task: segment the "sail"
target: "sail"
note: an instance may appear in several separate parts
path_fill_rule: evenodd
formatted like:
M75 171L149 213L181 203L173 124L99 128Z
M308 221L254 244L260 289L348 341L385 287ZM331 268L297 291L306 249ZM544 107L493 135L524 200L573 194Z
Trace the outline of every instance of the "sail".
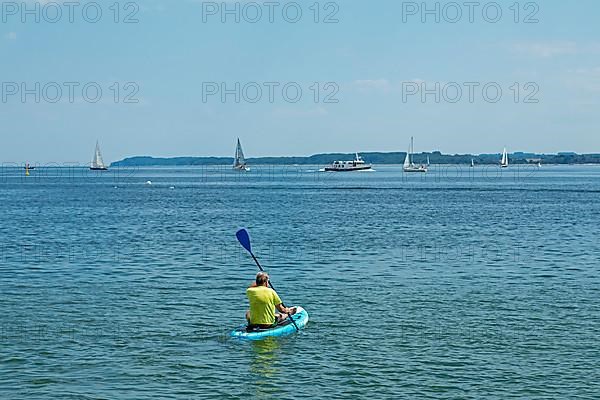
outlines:
M246 164L245 159L241 145L239 138L237 141L237 145L236 150L234 162L234 167L244 167Z
M411 137L410 152L409 150L410 156L410 162L411 166L414 165L413 157L414 153L414 137Z
M106 168L105 164L104 164L102 156L100 150L99 144L97 141L94 156L91 165L91 167L97 169L101 169Z
M403 165L404 167L405 168L410 167L411 163L410 165L410 153L407 152L405 160Z
M507 166L509 165L508 154L506 148L504 148L501 161L501 165L503 166Z
M411 142L409 146L403 166L404 168L405 169L414 167L414 164L412 159L413 147L413 139L411 136Z

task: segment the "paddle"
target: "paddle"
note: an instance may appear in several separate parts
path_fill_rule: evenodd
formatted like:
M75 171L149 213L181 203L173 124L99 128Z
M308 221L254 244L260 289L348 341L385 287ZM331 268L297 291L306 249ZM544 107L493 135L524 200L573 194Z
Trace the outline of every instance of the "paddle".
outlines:
M264 272L264 270L256 257L252 251L250 239L249 235L246 229L241 229L236 232L236 237L240 243L248 252L252 257L261 272ZM293 324L296 330L299 331L299 329L291 314L287 315ZM271 289L275 290L269 279L268 283ZM282 306L288 308L283 304L282 302Z

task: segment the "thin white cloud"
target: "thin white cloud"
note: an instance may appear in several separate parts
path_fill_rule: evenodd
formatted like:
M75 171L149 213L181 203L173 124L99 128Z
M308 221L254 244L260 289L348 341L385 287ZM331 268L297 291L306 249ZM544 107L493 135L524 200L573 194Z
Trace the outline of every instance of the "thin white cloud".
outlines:
M525 42L515 43L511 45L512 50L518 53L526 54L534 57L549 58L566 55L589 54L595 54L600 53L600 44L594 43L583 44L572 41L551 41L549 42Z
M447 83L443 81L428 81L419 77L411 79L399 80L378 79L372 80L367 79L365 80L355 80L348 86L350 87L364 93L370 92L385 93L401 93L404 91L407 84L415 84L419 86L431 89L436 87L437 84L443 86Z
M403 81L403 83L415 83L420 85L428 82L420 78L415 78L407 81Z
M15 32L9 32L4 35L4 37L5 39L10 40L16 40L17 38L17 33Z
M374 80L370 79L365 80L358 80L354 81L354 86L361 90L367 91L368 90L377 90L390 91L392 84L386 79L376 79Z
M297 109L286 107L288 108L279 107L272 110L272 114L277 117L319 117L328 115L328 111L323 107L319 107L307 109Z
M587 92L596 93L600 93L600 67L593 68L580 68L568 71L569 75L566 81L568 86L577 90L583 90Z

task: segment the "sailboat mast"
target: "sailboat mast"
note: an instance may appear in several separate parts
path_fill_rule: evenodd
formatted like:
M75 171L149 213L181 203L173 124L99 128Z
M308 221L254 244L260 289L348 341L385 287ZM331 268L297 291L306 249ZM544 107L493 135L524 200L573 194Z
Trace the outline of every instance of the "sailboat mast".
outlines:
M97 140L94 152L94 154L91 165L92 168L97 168L98 166L98 160L99 144Z
M239 165L239 157L240 141L238 137L237 141L236 150L235 152L234 165L235 166Z

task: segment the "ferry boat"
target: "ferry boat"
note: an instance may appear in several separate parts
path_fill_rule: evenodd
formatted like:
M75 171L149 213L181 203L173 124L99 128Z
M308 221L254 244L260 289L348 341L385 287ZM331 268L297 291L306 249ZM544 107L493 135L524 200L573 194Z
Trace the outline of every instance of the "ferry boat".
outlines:
M356 158L352 161L335 161L329 166L325 168L325 171L330 172L345 172L367 170L372 170L372 164L368 164L360 157L358 153L356 153Z

